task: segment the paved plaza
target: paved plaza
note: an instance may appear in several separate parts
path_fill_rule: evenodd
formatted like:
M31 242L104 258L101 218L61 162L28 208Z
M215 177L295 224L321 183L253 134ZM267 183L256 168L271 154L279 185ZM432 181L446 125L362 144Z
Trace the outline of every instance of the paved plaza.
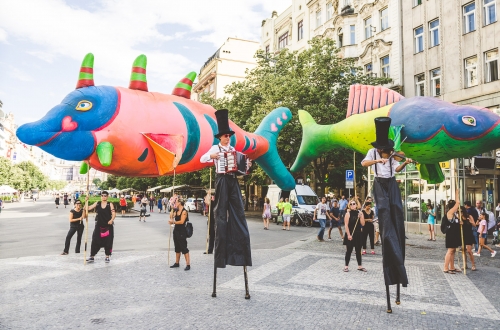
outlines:
M217 298L212 298L213 257L203 254L204 238L201 233L187 242L191 250L191 271L183 271L184 262L181 258L181 268L169 269L167 262L167 251L158 247L155 235L149 248L142 242L124 247L127 237L133 242L131 229L122 229L120 241L116 241L111 263L105 265L102 250L98 255L94 264L83 265L83 256L71 252L67 257L59 255L65 235L57 237L57 249L50 253L2 257L0 261L0 329L73 329L77 328L142 329L214 328L225 329L497 329L500 321L500 295L497 290L500 271L500 258L490 258L489 252L483 252L481 257L476 259L478 271L455 275L443 274L442 267L445 250L443 237L436 242L427 242L427 236L408 234L406 263L410 285L401 291L401 305L397 306L393 303L393 314L386 314L380 247L376 247L377 254L363 256L363 266L367 268L367 274L357 271L354 255L348 274L342 271L344 260L343 246L336 231L333 240L320 243L315 240L316 228L292 228L292 232L285 232L273 225L270 231L262 230L259 219L249 218L249 224L252 242L258 242L252 251L254 266L248 268L251 300L244 300L243 267L229 267L219 270ZM16 221L47 221L53 228L61 226L49 220L55 211L49 209L46 218L30 217L15 219L6 217L11 212L23 213L19 210L5 210L0 216L0 249L13 244L7 234ZM161 224L160 215L152 215L150 222L123 224L119 226L142 226L158 222L156 229L166 236L168 232ZM195 230L202 231L202 216L190 215L195 222ZM39 241L26 243L42 246L53 239L40 236ZM295 235L292 239L278 239L288 234ZM393 288L392 302L396 296ZM144 234L137 228L136 234ZM173 252L170 257L173 264Z

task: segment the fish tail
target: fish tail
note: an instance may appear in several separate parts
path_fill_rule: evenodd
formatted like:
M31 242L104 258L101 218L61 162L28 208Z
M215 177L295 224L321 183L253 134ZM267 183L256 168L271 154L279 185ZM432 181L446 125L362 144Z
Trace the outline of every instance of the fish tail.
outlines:
M318 125L313 118L308 112L299 109L299 120L302 126L303 135L302 136L302 142L296 159L291 168L291 172L297 172L301 170L305 167L312 161L320 156L324 152L334 149L336 145L331 139L331 132L333 129L334 125Z
M279 156L277 148L277 139L279 134L282 129L292 118L292 113L288 108L280 107L275 109L265 117L255 132L255 134L260 136L267 140L269 145L268 149L264 154L254 160L259 164L259 165L280 188L284 190L291 190L295 188L295 180L294 178L285 166Z

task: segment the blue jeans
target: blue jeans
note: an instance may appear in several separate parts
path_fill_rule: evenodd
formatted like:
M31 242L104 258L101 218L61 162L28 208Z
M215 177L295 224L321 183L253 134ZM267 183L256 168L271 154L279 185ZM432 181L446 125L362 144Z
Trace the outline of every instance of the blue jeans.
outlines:
M344 224L344 219L346 211L345 208L344 210L340 210L340 223L343 224Z
M322 240L323 239L326 225L326 219L318 219L320 225L320 229L318 233L318 238Z
M478 236L477 227L472 227L473 234L475 241L474 247L476 252L478 251Z

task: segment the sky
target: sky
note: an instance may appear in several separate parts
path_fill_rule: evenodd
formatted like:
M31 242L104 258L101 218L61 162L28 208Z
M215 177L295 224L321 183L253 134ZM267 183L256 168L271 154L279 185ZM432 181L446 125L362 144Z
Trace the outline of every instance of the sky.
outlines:
M0 0L0 99L5 113L13 112L17 125L38 120L75 88L81 63L86 53L94 53L94 81L96 85L120 86L128 87L132 63L138 55L145 54L148 60L147 71L148 89L152 91L170 94L176 83L190 71L198 72L204 62L230 37L259 41L262 20L270 17L273 9L280 13L292 4L292 0L198 0L184 1L154 0Z

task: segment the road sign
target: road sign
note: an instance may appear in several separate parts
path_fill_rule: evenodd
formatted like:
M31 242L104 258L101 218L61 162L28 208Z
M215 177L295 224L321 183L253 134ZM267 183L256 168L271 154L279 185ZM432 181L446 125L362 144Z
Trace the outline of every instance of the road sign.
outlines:
M353 189L354 187L354 170L346 170L346 189Z

